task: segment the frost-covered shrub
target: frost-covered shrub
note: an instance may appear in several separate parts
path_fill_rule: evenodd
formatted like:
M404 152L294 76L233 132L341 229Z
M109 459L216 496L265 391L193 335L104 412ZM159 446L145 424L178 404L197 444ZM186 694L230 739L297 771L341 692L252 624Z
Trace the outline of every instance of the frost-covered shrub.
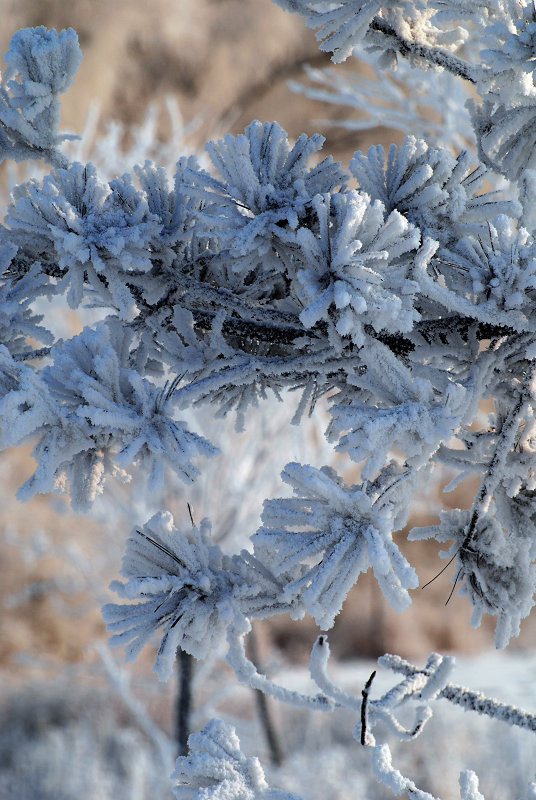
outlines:
M448 683L454 659L432 653L422 670L395 656L383 656L380 665L403 675L400 682L377 699L369 698L373 674L358 697L343 690L327 674L329 647L323 632L312 648L310 674L319 691L311 695L280 686L259 671L246 655L245 640L253 620L288 612L298 620L308 611L323 629L330 629L358 575L371 567L382 590L397 610L406 606L419 579L392 536L406 524L413 492L439 468L448 467L455 482L474 472L481 478L471 509L446 512L438 525L410 534L448 542L453 581L474 608L473 624L486 612L497 616L496 645L505 646L533 605L536 576L535 482L536 336L535 151L534 8L509 0L486 3L360 0L277 0L281 6L302 15L338 62L363 49L383 70L406 58L412 67L447 72L477 92L468 104L475 143L474 152L450 152L449 143L428 142L411 132L401 146L355 153L347 169L329 157L314 163L324 139L304 134L293 144L277 122L252 122L242 134L207 143L212 170L179 153L173 180L149 161L116 178L101 178L94 164L69 161L58 134L58 95L70 85L80 57L75 33L27 29L13 36L0 91L0 159L45 159L52 172L16 186L0 232L0 440L3 447L35 438L36 471L21 489L23 499L36 492L69 492L73 507L88 510L110 472L128 480L131 464L147 474L150 491L160 486L167 466L188 483L199 475L198 457L215 455L217 445L190 431L181 416L194 406L212 406L217 418L235 413L237 429L252 437L250 410L272 393L285 403L297 392L295 424L324 396L330 412L326 438L362 468L357 483L350 485L334 469L290 462L281 474L295 496L268 499L250 548L230 556L211 540L208 520L184 530L164 511L133 529L121 569L126 582L113 584L123 603L108 603L102 611L115 643L124 643L131 659L161 630L154 668L162 679L169 677L178 648L200 659L226 640L228 662L241 680L290 704L330 713L341 705L358 716L354 736L370 755L373 775L394 793L431 799L393 765L385 730L407 741L421 733L438 697L534 731L535 717ZM227 800L292 797L269 786L257 761L242 754L234 731L215 721L191 739L191 754L177 763L176 797ZM100 310L102 321L65 340L56 340L32 304L64 296L71 309L86 305ZM481 800L476 775L465 770L459 779L462 800ZM485 427L475 424L481 399L494 402ZM397 715L401 704L414 711L413 722Z

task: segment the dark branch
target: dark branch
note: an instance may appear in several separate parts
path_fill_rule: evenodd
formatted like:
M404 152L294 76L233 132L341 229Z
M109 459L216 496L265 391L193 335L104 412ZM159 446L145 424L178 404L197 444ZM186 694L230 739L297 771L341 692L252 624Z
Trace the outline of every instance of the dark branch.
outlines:
M291 327L287 325L262 323L252 320L248 320L235 317L228 317L223 324L223 334L229 336L236 336L252 342L265 342L291 345L296 338L310 335L311 332L302 327ZM190 309L195 319L196 327L210 329L216 313L199 309ZM295 320L299 326L299 319Z
M374 670L367 681L363 690L362 691L361 718L361 733L360 742L362 746L366 746L367 718L367 704L371 685L376 674L376 670Z
M455 75L475 84L476 82L469 64L451 53L440 48L433 48L423 44L406 40L401 37L385 20L377 16L372 21L369 26L372 31L378 32L389 38L389 46L405 57L412 56L420 58L428 62L445 69Z
M283 754L281 749L273 720L271 715L267 696L259 689L254 689L259 717L264 733L269 750L272 763L279 767L283 762ZM250 653L250 659L257 669L261 674L260 660L255 633L254 627L250 632L248 638L248 646Z
M294 326L288 324L288 314L285 321L264 322L234 317L227 318L223 325L223 334L235 336L251 342L262 342L292 346L295 339L305 337L313 339L321 338L325 332L325 324L321 323L311 329L304 328L296 316ZM420 335L430 343L455 331L466 340L471 329L477 340L482 341L515 334L516 330L504 326L482 323L466 317L456 316L449 316L442 319L421 322L416 324L411 336L414 340L414 334ZM391 334L384 331L376 332L372 326L366 325L365 332L385 345L397 356L406 356L415 350L415 343L409 338L399 335ZM195 319L196 327L210 329L215 312L195 308L190 310Z
M176 702L176 736L179 755L184 756L188 755L188 739L190 732L192 704L192 679L194 660L192 656L179 648L177 654L178 676L179 687Z

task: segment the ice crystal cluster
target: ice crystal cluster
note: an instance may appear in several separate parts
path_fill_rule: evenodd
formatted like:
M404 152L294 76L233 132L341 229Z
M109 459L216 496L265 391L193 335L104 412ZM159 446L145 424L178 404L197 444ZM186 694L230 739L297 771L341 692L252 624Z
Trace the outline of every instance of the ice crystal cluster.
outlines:
M240 744L234 728L216 719L210 722L197 734L193 734L190 739L190 753L188 757L180 757L177 762L177 768L173 776L176 782L174 793L177 800L193 800L202 796L211 797L232 798L238 800L300 800L298 796L278 789L273 789L268 786L261 766L257 758L245 758L240 749Z
M533 4L506 0L472 4L460 0L276 0L283 8L302 15L336 63L361 52L382 71L406 62L432 80L447 75L461 91L468 84L465 126L471 124L474 147L462 150L409 133L401 145L356 152L347 167L320 155L324 137L302 135L293 143L278 123L253 121L243 133L207 143L208 168L178 152L175 176L148 161L109 181L90 163L71 162L62 150L58 96L70 86L81 56L75 31L20 30L12 38L0 87L0 160L41 159L51 172L15 187L0 232L0 441L3 448L33 440L36 472L19 490L22 500L41 492L68 492L75 510L88 510L111 474L127 479L138 468L153 492L169 468L189 484L219 445L190 430L181 415L192 406L209 405L217 416L235 415L237 429L252 437L247 413L270 393L295 407L294 424L324 397L330 417L325 436L339 454L360 465L359 481L351 485L331 468L290 462L281 474L294 496L269 498L249 548L231 557L211 542L209 521L182 531L164 511L133 530L115 589L124 602L107 604L103 613L115 643L124 643L130 659L159 632L155 669L162 679L169 677L178 647L200 658L227 640L229 662L240 679L287 702L328 711L341 704L361 714L360 743L370 748L374 773L397 794L431 798L393 767L387 743L376 743L372 730L379 719L403 738L412 738L423 729L435 697L462 698L445 683L451 663L433 655L423 671L388 659L385 665L406 674L401 684L379 701L355 700L328 678L325 634L312 649L311 673L321 693L307 696L275 685L247 659L244 641L252 620L286 612L298 619L308 612L323 630L331 627L358 575L371 568L388 601L399 611L409 603L419 578L399 549L399 532L407 522L412 495L434 470L449 470L453 485L472 473L481 479L471 509L446 511L439 524L409 535L448 542L453 582L474 608L474 625L484 612L497 616L496 645L505 646L533 605L536 580L536 171L536 12ZM213 723L192 739L192 755L178 764L176 797L231 800L290 796L268 786L257 762L242 755L233 731ZM69 308L99 308L101 321L62 341L55 336L46 314L64 298ZM393 714L405 700L418 700L415 726L406 729ZM463 799L481 798L476 777L464 772L460 784ZM494 407L484 420L479 409L482 399Z

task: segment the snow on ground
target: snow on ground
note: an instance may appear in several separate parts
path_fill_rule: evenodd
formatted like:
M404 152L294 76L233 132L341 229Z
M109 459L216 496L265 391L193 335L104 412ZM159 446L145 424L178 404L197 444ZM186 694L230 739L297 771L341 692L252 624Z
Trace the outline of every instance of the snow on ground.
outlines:
M135 800L171 800L166 774L172 767L161 763L153 745L124 710L112 713L119 701L102 691L84 689L60 680L21 690L4 708L0 728L0 796L6 800ZM242 686L231 690L229 674L224 689L217 689L226 700L215 712L236 726L245 754L260 756L270 784L293 791L310 800L385 800L393 796L374 781L368 762L368 752L351 737L359 716L342 709L330 715L289 708L274 702L270 705L286 758L281 768L271 767L259 722L255 715L253 695ZM458 776L461 769L473 768L480 777L480 788L486 800L517 800L524 797L528 781L536 777L536 735L469 713L442 700L434 704L434 715L417 741L398 743L389 739L395 765L424 789L446 800L459 799ZM536 651L486 652L476 657L459 656L451 681L536 713ZM331 664L329 675L345 689L359 695L375 664L371 660ZM280 671L272 677L290 688L314 690L305 668L293 666ZM371 694L372 699L395 684L397 677L379 668ZM199 727L206 722L201 711L195 718Z

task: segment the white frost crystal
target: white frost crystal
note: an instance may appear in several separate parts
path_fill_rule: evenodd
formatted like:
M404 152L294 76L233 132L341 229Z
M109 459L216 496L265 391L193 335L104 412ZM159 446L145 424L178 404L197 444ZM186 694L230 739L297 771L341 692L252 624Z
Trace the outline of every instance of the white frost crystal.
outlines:
M177 800L303 800L296 795L269 787L258 759L254 757L247 757L241 752L239 740L233 727L217 719L213 719L197 733L189 737L189 755L178 758L176 769L172 777L176 784L174 791Z
M256 547L275 574L279 575L290 569L295 570L295 580L286 585L284 591L289 597L301 595L307 609L323 630L331 627L351 586L355 583L359 574L371 566L381 588L392 605L400 610L411 602L407 589L417 587L417 576L393 541L393 506L374 485L346 486L332 469L325 467L319 470L310 466L291 463L284 468L281 478L293 488L295 497L266 501L262 518L264 524L253 537Z
M0 120L6 127L9 135L16 134L23 141L42 149L56 145L61 138L58 133L59 113L60 109L58 96L70 86L82 58L77 36L73 28L58 32L41 27L21 29L11 39L9 49L5 55L6 69L2 77L3 91L0 95Z
M119 472L132 463L142 464L146 468L149 484L154 489L160 485L167 462L186 483L194 480L199 471L190 459L200 454L214 455L216 450L206 439L189 431L183 423L168 414L169 396L133 368L129 360L129 334L117 322L101 323L94 329L87 328L69 341L55 346L52 351L53 363L31 382L21 376L15 384L6 386L7 392L1 402L4 409L15 406L21 409L16 430L6 431L7 443L18 443L36 434L39 438L33 453L39 464L36 471L18 492L24 500L38 492L64 491L69 481L73 508L88 508L102 488L107 473Z
M318 195L312 202L321 234L320 238L307 228L298 228L297 239L304 265L297 273L294 290L299 303L304 307L300 314L300 319L307 329L324 320L333 329L333 337L348 338L359 347L364 341L363 327L368 324L378 331L409 332L420 316L414 305L417 284L411 279L411 256L419 248L420 238L418 230L395 210L388 215L380 201L371 202L368 196L355 191L350 191L339 195Z
M154 668L161 680L167 680L171 675L178 647L200 659L205 658L224 634L227 624L232 621L231 608L232 585L220 547L210 544L209 525L205 519L199 528L193 527L189 531L181 532L174 526L171 514L163 512L156 515L143 526L133 531L128 541L121 572L127 583L116 581L111 586L122 599L130 601L124 604L108 604L103 607L103 617L112 636L110 642L115 645L125 645L126 658L133 661L158 628L164 628L164 633L155 660Z

